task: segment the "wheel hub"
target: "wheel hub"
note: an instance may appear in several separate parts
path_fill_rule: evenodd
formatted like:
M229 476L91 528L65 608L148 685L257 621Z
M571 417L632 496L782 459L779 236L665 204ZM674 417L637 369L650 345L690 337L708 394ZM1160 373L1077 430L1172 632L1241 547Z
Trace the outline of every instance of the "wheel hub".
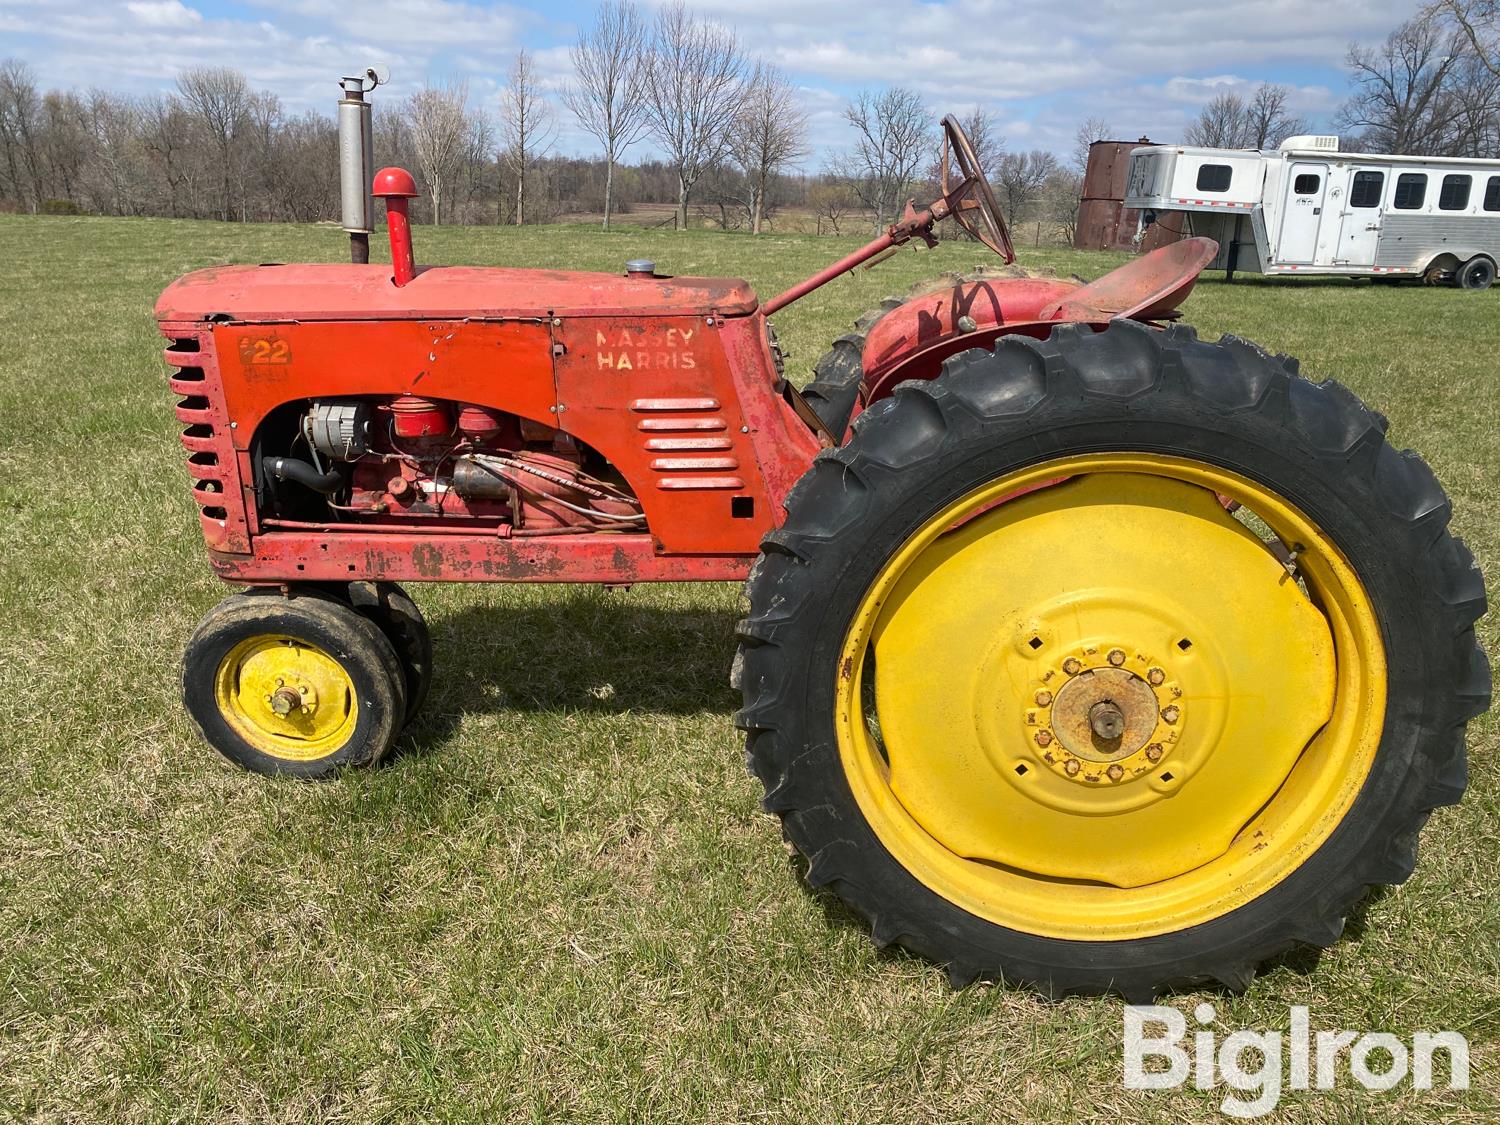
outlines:
M356 719L353 684L347 672L331 656L314 646L284 636L266 635L247 639L226 654L215 676L215 696L221 712L251 745L265 753L294 760L309 760L338 748L347 739Z
M1182 724L1181 686L1161 666L1139 657L1129 660L1123 647L1110 647L1104 661L1098 662L1097 650L1087 651L1041 673L1042 683L1062 683L1055 696L1049 687L1040 687L1033 696L1036 707L1025 712L1024 721L1044 763L1069 781L1089 786L1122 784L1145 776L1161 765Z
M296 711L306 716L313 716L317 710L318 698L315 686L301 677L293 675L289 678L281 676L276 677L276 689L266 697L266 702L273 714L279 718L286 718Z

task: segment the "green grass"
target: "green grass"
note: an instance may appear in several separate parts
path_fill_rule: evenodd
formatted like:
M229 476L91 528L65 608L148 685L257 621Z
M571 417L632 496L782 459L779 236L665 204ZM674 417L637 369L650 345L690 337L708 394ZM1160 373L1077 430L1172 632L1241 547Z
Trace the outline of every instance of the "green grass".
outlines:
M744 768L727 680L738 591L729 585L632 589L417 587L438 645L438 684L395 765L319 786L280 784L223 769L192 733L177 701L177 658L198 617L224 593L205 563L150 310L158 291L180 272L214 263L339 259L344 243L334 228L0 216L0 1113L50 1120L813 1120L1215 1120L1218 1094L1123 1091L1118 1000L1047 1002L999 988L950 992L940 971L911 957L879 954L835 900L806 891ZM1286 1026L1288 1004L1308 1004L1315 1028L1461 1029L1474 1047L1474 1088L1467 1093L1367 1095L1345 1077L1337 1094L1286 1095L1279 1120L1494 1119L1500 1111L1500 898L1495 877L1500 811L1495 721L1471 729L1472 786L1464 805L1433 816L1415 878L1377 900L1327 955L1289 957L1240 997L1213 996L1224 1029ZM1207 336L1230 330L1302 358L1305 372L1337 376L1391 418L1393 438L1426 454L1455 502L1454 522L1491 574L1500 573L1499 295L1344 283L1222 283L1211 279L1191 298L1188 314ZM855 240L557 228L417 230L418 260L617 269L628 257L651 256L670 272L742 275L770 295L851 247ZM950 242L834 284L777 318L798 372L880 296L980 256ZM1023 262L1094 277L1119 257L1023 250ZM1494 616L1480 626L1494 653Z

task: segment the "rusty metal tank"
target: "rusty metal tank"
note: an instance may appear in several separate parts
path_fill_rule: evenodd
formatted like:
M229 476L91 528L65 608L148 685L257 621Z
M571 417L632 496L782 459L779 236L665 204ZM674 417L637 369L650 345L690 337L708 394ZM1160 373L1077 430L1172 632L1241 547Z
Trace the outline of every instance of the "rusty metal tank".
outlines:
M1126 189L1130 154L1138 146L1152 143L1144 136L1134 142L1107 140L1094 142L1090 147L1074 243L1076 249L1137 251L1146 252L1177 241L1187 233L1157 222L1147 229L1139 245L1134 242L1140 212L1123 206Z

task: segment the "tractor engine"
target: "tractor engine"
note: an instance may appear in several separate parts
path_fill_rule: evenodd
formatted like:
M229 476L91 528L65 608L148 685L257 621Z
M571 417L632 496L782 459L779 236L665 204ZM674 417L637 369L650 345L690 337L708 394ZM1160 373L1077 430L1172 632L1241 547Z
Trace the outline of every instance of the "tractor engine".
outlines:
M330 521L431 527L435 520L467 529L493 528L503 535L526 536L643 529L645 519L638 501L603 459L558 429L485 406L405 394L397 396L325 399L282 410L281 424L269 423L256 451L259 508L270 521Z

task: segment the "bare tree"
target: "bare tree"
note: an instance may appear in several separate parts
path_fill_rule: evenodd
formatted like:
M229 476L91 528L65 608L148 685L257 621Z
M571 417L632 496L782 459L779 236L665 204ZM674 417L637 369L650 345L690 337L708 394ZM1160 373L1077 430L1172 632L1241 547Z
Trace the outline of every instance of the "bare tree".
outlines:
M1340 128L1360 135L1361 144L1374 151L1425 155L1440 154L1447 146L1455 109L1448 85L1468 49L1462 31L1449 29L1431 9L1395 29L1379 47L1352 46L1346 58L1355 91L1338 112Z
M1103 118L1091 116L1085 119L1074 133L1073 166L1080 175L1087 171L1091 146L1100 141L1109 139L1114 133L1113 127Z
M1005 137L999 132L993 113L978 106L966 117L960 119L960 126L968 138L978 160L981 169L988 177L993 177L998 168L999 161L1004 154L1006 147Z
M73 202L79 198L81 181L86 162L92 154L92 137L84 104L79 96L72 92L49 91L42 99L42 149L47 179L58 199Z
M1262 83L1248 101L1235 91L1222 91L1206 104L1185 134L1186 143L1205 147L1257 149L1274 148L1287 138L1306 129L1306 122L1288 112L1287 104L1291 91L1285 86Z
M469 128L466 84L427 86L410 98L405 110L407 132L420 168L431 206L433 225L441 225L443 198L460 165Z
M339 172L337 156L337 126L329 117L314 111L308 111L296 117L281 118L268 140L268 166L275 171L260 187L268 197L267 207L287 220L305 222L337 217L339 208Z
M491 162L497 148L496 132L488 115L482 111L469 114L460 163L460 184L464 201L469 204L482 203L487 193L487 178L492 167ZM499 196L505 193L502 184L498 195L494 222L499 225L506 221Z
M902 87L892 87L878 94L863 90L846 107L844 115L858 133L858 138L846 161L852 172L851 183L862 202L874 212L874 223L877 231L886 225L888 216L893 219L917 171L932 151L932 116L916 92Z
M1307 131L1306 121L1288 112L1287 102L1291 92L1286 86L1262 83L1246 107L1246 146L1257 149L1274 149L1289 137Z
M1440 155L1474 158L1492 158L1500 149L1500 70L1493 69L1485 59L1469 50L1451 74L1450 91L1450 115L1447 138Z
M86 171L89 195L97 200L96 209L122 215L137 213L139 194L146 179L141 159L142 150L135 142L142 132L139 108L130 100L96 89L90 91L87 102L90 135L91 165Z
M1011 153L1002 158L999 166L996 185L1009 223L1013 226L1018 225L1027 215L1045 183L1058 170L1057 160L1049 153L1040 149L1027 152Z
M689 198L697 181L726 155L729 126L738 108L745 74L745 61L734 34L720 25L708 23L691 14L680 0L676 0L659 11L645 77L646 115L650 132L665 152L678 177L677 223L685 228Z
M506 85L501 92L501 125L502 159L509 164L515 174L515 225L523 225L525 221L527 179L535 159L546 151L557 137L552 107L541 90L531 55L524 49L518 52Z
M858 198L848 181L834 174L826 174L808 189L807 202L816 217L817 234L822 234L825 221L834 235L841 234L839 225L844 216L858 205Z
M646 125L643 83L647 66L645 29L635 5L628 0L605 0L597 11L593 26L583 32L570 52L577 81L564 89L563 99L582 127L604 146L606 163L603 228L609 229L612 212L615 167L623 153L643 135Z
M186 151L190 143L190 120L180 101L172 95L159 95L143 103L141 113L142 141L151 161L167 186L170 217L179 217L183 205L182 192L190 174L186 166Z
M1425 11L1430 14L1440 14L1457 25L1479 65L1500 78L1500 3L1495 0L1439 0Z
M721 230L737 230L750 224L754 213L754 193L750 179L729 160L715 165L704 174L695 192L695 198L698 202L696 210L699 214L709 213Z
M279 218L278 204L281 199L281 189L292 175L292 169L284 165L285 150L281 142L285 121L280 100L273 92L251 92L247 102L245 135L249 172L241 176L241 214L250 218L250 194L264 206L266 221L275 221Z
M1059 168L1049 176L1040 189L1040 198L1044 216L1062 229L1063 240L1071 246L1076 233L1083 188L1084 174L1070 168Z
M760 235L767 208L769 186L779 171L804 157L809 151L805 138L807 115L798 103L796 90L775 67L757 67L746 87L743 101L730 126L729 145L733 158L745 177L749 189L751 234Z
M1216 95L1206 104L1185 134L1185 143L1196 146L1234 149L1247 147L1249 136L1248 110L1243 99L1236 93L1226 90Z
M233 184L237 162L235 146L244 124L250 93L243 75L235 69L226 67L195 67L182 72L177 79L178 90L187 108L196 118L218 150L222 188L220 198L220 218L227 221L233 212Z
M30 195L30 208L34 212L39 209L41 201L41 101L30 67L18 59L7 59L0 66L0 144L4 147L5 173L15 199L24 200Z

